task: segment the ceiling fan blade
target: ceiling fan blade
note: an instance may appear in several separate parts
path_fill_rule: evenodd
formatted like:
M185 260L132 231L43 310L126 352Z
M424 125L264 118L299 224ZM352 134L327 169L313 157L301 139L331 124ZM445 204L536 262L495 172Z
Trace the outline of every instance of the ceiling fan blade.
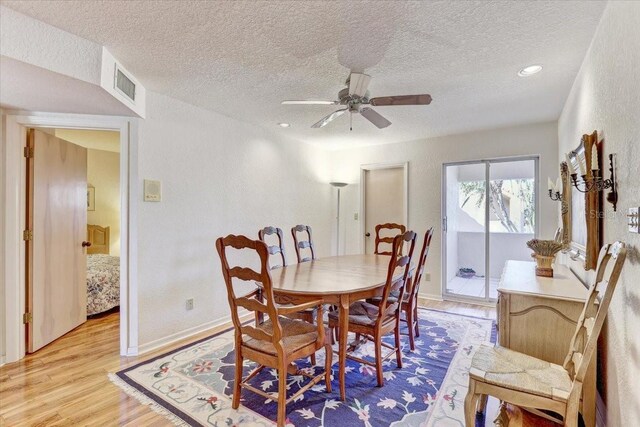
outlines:
M281 102L282 105L338 105L339 101L316 100L286 100Z
M370 99L369 104L375 106L386 106L409 105L427 105L431 103L432 97L428 94L420 94L418 95L408 95L396 96L378 97Z
M391 122L371 108L365 107L360 109L360 114L380 129L385 128L392 124Z
M367 91L368 86L372 76L360 73L351 73L349 79L349 95L356 95L360 97L364 97Z
M321 128L325 126L332 121L343 114L347 111L346 107L345 109L341 109L334 112L330 114L323 118L312 126L312 128Z

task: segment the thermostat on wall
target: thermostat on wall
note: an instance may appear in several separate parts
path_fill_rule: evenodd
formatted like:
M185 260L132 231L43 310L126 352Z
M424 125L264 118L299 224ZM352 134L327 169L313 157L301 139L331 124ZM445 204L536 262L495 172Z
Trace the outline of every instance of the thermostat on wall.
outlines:
M144 180L144 201L149 202L161 202L161 185L160 181L154 180Z

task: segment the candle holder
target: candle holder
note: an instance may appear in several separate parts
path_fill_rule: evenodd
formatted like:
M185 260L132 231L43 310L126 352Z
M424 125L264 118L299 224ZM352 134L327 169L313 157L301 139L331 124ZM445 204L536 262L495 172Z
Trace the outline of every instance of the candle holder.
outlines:
M610 178L606 179L600 176L600 171L597 169L592 170L591 178L586 175L581 175L581 181L578 181L578 173L571 173L571 180L575 188L582 193L599 192L607 189L611 189L606 196L606 200L613 205L614 212L616 211L618 195L617 193L615 177L615 154L608 154L610 166L609 165Z
M555 191L555 192L551 189L549 189L548 192L549 196L552 201L562 201L562 195L559 191Z

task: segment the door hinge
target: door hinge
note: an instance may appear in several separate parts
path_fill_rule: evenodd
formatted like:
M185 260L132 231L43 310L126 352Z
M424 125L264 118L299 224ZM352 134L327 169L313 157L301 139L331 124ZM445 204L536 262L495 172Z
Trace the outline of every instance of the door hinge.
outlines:
M443 224L442 222L443 231L447 232L447 217L443 217Z
M23 316L23 323L26 324L32 323L33 319L33 317L32 313L24 313Z
M31 147L24 147L24 157L27 158L33 158L34 156L34 149Z
M24 230L23 233L23 240L26 241L31 241L33 238L33 232L30 230Z

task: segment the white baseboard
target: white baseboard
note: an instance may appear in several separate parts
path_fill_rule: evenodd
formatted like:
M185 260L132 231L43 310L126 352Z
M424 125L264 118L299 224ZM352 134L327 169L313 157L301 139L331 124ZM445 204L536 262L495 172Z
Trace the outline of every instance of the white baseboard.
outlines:
M232 322L230 316L226 316L226 317L205 323L167 336L141 345L135 349L128 349L136 351L135 355L142 354L167 346L174 343L201 333L210 329L217 328L232 327ZM241 323L253 317L253 313L241 315L240 317Z
M439 301L439 302L443 301L442 296L439 294L419 293L418 296L418 298L426 299L428 300Z
M606 406L599 392L596 392L596 427L606 427L607 413Z
M4 365L6 362L5 356L0 356L0 367Z

